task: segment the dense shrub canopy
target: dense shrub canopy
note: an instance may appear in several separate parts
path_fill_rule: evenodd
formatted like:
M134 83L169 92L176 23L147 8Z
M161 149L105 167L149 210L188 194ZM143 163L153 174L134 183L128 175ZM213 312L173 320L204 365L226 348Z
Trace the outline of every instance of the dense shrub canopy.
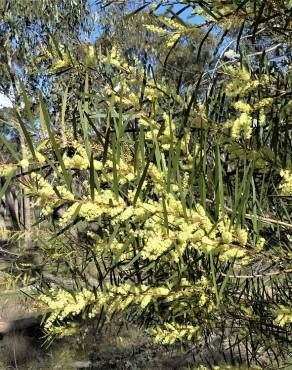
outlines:
M25 139L25 155L20 159L6 135L1 139L15 159L0 166L5 181L0 195L11 180L18 181L29 199L36 221L31 231L36 249L41 256L42 267L73 281L70 287L44 284L38 299L42 308L49 311L45 325L48 334L61 336L75 332L80 319L109 318L120 313L125 319L142 321L158 343L168 344L192 342L196 345L215 336L218 340L218 352L228 350L233 362L243 362L248 366L278 363L280 354L287 356L289 327L292 321L289 275L291 271L291 197L292 193L291 102L291 5L286 1L180 1L180 9L169 2L169 8L157 2L142 2L129 13L129 4L103 3L100 12L116 12L121 18L114 24L94 43L84 42L77 46L64 44L53 36L39 48L37 68L53 75L55 84L66 81L60 111L53 121L51 108L41 92L34 110L23 87L24 112L18 105L12 120ZM127 35L130 20L136 17L144 21L139 38L153 45L148 54L131 39L131 58L120 35ZM176 62L185 54L188 59L185 64ZM180 74L180 63L187 69ZM186 11L191 14L188 20L183 15ZM76 91L76 80L82 87ZM204 46L209 43L209 54Z

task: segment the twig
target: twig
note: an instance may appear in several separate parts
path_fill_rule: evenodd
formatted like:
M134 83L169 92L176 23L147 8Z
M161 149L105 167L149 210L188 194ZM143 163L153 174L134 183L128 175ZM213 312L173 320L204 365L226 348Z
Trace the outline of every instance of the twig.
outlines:
M292 228L292 224L285 222L277 220L267 217L259 216L257 215L255 216L257 220L260 221L267 223L271 223L276 224L280 226L291 228ZM253 215L246 213L245 216L246 218L251 219L254 217ZM229 212L233 212L234 211L230 208L226 206L224 206L224 209Z
M49 273L43 272L41 278L46 281L53 283L62 288L69 291L72 291L74 286L74 281L71 279L67 279L63 277L59 277Z
M249 213L245 213L244 216L249 219L251 219L254 217L256 217L257 220L262 222L276 224L280 226L291 228L292 228L292 224L285 222L277 220L267 217L256 215L255 216L250 214ZM233 211L230 207L226 206L224 206L224 208L227 212L232 213L233 213ZM205 200L209 203L214 203L214 201L209 199L207 199Z
M230 278L245 279L259 278L262 277L279 275L285 273L292 273L292 268L290 269L284 270L280 270L266 273L249 275L229 275ZM223 276L227 276L227 274L223 273L220 274Z

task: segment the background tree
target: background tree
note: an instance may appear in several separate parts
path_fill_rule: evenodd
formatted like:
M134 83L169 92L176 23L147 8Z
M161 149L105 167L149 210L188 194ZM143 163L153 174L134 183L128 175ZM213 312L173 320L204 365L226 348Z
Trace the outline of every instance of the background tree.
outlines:
M101 37L96 40L97 46L101 46L104 50L115 45L119 48L129 62L135 60L135 58L142 60L146 67L152 69L156 79L160 80L164 78L176 85L179 92L180 87L191 84L195 74L203 69L210 57L214 46L214 40L212 34L207 35L203 29L193 27L193 31L182 37L174 44L171 50L166 50L163 46L165 42L165 36L168 30L171 30L171 24L168 24L164 18L165 12L158 13L152 12L140 12L133 17L126 16L129 11L129 4L122 6L118 6L106 7L100 14L100 24L103 31ZM151 31L151 26L157 27L161 29L160 33ZM205 38L205 42L201 44L202 38ZM186 22L181 20L182 23ZM201 47L199 52L200 43Z
M55 35L62 42L74 45L78 42L80 34L86 30L85 18L88 13L87 3L83 1L76 2L72 1L59 1L55 2L45 1L10 1L2 0L0 4L1 23L0 28L0 48L1 74L0 93L9 98L14 109L24 109L24 101L19 80L23 85L23 89L32 97L30 108L31 112L27 111L24 121L34 119L34 115L37 108L36 99L39 89L46 93L50 98L52 108L59 107L61 96L57 86L52 94L53 78L48 75L45 70L36 69L36 59L40 51L38 51L41 46L51 44L49 35ZM23 136L19 131L19 125L12 109L6 109L5 117L0 124L1 134L13 137L16 148L21 154L22 159L26 159ZM21 196L22 206L14 210L10 201L7 206L15 216L20 210L23 216L13 217L14 225L20 226L19 220L21 220L25 231L26 245L30 246L31 213L28 198ZM32 125L31 135L36 135L36 125ZM13 199L10 192L6 199ZM27 168L23 167L24 173Z

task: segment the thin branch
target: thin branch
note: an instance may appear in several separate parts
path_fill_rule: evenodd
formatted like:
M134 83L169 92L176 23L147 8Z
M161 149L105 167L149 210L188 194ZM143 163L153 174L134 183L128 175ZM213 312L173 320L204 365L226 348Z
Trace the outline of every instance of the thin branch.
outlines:
M285 222L273 219L269 217L267 217L256 215L256 219L259 221L267 223L274 224L292 229L292 224ZM227 206L224 206L224 208L227 212L232 213L233 213L233 209ZM245 213L244 216L249 219L251 219L255 216L248 213ZM205 200L209 203L214 203L214 201L209 199L207 199Z
M245 279L262 278L260 277L274 276L286 273L292 273L292 267L291 269L274 271L272 272L259 274L245 275L228 275L230 278ZM227 276L227 274L223 273L220 274L223 276Z
M267 217L260 216L256 215L255 217L256 217L257 220L262 222L274 224L285 227L290 228L292 229L292 224L285 222L277 220ZM245 216L246 218L251 219L255 216L253 215L246 213ZM226 206L224 206L224 209L229 212L233 212L234 211L230 208Z

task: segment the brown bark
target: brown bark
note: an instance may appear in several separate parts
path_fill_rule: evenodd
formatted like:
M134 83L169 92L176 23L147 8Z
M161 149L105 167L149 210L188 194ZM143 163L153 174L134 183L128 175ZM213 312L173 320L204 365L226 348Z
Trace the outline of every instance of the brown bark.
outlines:
M16 230L20 230L20 225L18 209L18 204L15 198L13 193L9 187L8 188L5 195L5 203L8 208L11 218L13 225Z
M22 206L23 212L23 220L25 236L25 242L24 244L26 249L29 249L31 246L31 214L29 198L26 195L24 190L23 192ZM16 77L13 66L12 59L10 54L8 46L6 49L7 65L9 74L11 81L12 86L14 93L14 101L16 108L20 103L20 95L18 90L16 81ZM25 141L22 132L20 128L18 128L19 133L20 151L22 155L22 159L26 159L25 145ZM23 171L25 172L28 170L23 167Z
M22 194L23 200L22 198L23 205L22 210L23 208L23 219L24 223L25 239L25 247L26 249L30 249L31 245L31 216L30 201L27 195L25 190L22 190ZM22 134L20 134L20 142L22 155L22 159L26 159L25 144L24 139ZM23 167L22 171L26 172L28 169Z
M7 240L5 239L7 239L5 235L6 230L5 215L5 208L2 203L0 198L0 246L1 244L1 243L5 243Z

